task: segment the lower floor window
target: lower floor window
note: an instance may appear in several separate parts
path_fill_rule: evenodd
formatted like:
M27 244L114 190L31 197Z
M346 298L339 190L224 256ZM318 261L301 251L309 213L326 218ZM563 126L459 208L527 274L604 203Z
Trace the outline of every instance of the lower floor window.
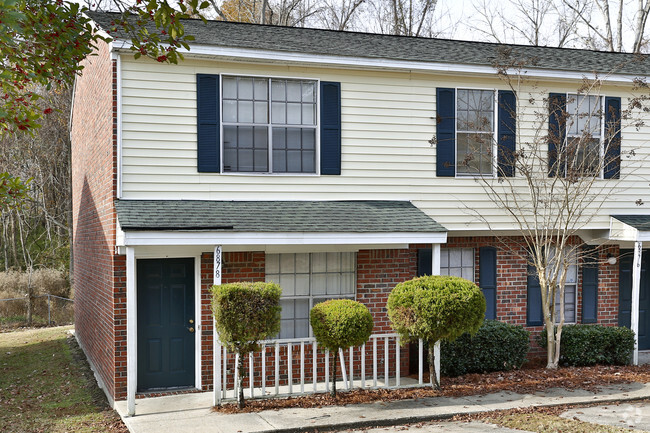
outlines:
M441 248L440 265L440 274L444 275L461 277L473 282L475 281L474 272L474 250L471 248Z
M282 289L281 304L282 308L281 327L279 339L310 337L309 312L313 306L328 299L354 298L356 285L356 266L355 253L329 252L331 253L294 253L266 254L266 281L272 281L279 284Z

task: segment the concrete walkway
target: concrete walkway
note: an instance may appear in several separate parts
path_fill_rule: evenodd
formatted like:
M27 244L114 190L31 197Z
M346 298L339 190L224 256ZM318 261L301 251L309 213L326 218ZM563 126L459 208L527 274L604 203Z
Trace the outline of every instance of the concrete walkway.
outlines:
M584 404L629 401L650 397L650 384L633 383L605 387L597 394L582 390L569 391L562 389L553 389L533 394L520 394L503 392L481 396L471 396L458 398L442 397L365 404L304 409L286 409L254 413L225 415L211 411L212 393L203 393L140 399L136 403L136 417L126 417L126 401L118 402L115 407L132 433L241 433L264 432L289 432L381 426L448 418L457 414L465 414L532 406L550 406L564 404Z

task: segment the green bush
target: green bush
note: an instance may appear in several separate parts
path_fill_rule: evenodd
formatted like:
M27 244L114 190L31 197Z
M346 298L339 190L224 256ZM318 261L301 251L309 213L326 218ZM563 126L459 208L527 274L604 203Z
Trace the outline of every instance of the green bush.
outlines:
M483 322L486 305L485 299L480 289L472 282L458 277L446 276L425 276L398 284L390 293L387 304L389 317L395 330L400 336L403 343L412 342L422 339L429 344L429 363L430 371L434 372L434 352L433 348L436 341L441 340L453 341L465 333L475 334ZM431 385L439 389L435 374L431 374Z
M318 304L311 309L310 320L314 335L318 343L330 351L333 357L332 367L332 395L336 397L336 356L339 349L361 345L367 341L372 332L373 326L373 318L367 307L358 302L346 299L331 300Z
M482 373L496 371L505 371L520 368L526 360L530 344L529 337L530 333L522 327L493 320L487 320L474 335L464 334L453 342L443 341L441 348L441 373L446 376L458 376L469 373Z
M244 373L243 360L247 353L259 350L259 342L274 336L279 332L281 320L281 309L280 304L281 288L277 284L260 282L255 283L245 282L238 282L213 286L212 307L219 339L229 350L239 354L238 402L240 408L244 407L242 380Z
M565 325L562 329L560 349L560 364L572 366L586 366L598 364L607 365L625 365L630 363L634 347L634 332L628 328L598 325L588 325L579 324L575 325ZM537 339L539 345L545 349L547 344L546 329L544 329Z

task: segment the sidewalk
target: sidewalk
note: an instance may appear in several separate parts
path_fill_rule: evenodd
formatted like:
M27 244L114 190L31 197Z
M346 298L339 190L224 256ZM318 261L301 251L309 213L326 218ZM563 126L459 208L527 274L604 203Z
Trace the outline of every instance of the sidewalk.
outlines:
M449 418L457 414L465 414L533 406L551 406L565 404L579 404L602 403L650 398L650 384L633 383L606 386L597 394L582 390L569 391L557 388L533 394L520 394L503 392L481 396L472 396L456 398L442 397L365 404L304 409L299 408L230 415L216 413L211 411L212 393L203 393L142 399L137 400L136 417L126 417L126 402L117 402L116 409L132 433L220 433L289 432L382 426Z

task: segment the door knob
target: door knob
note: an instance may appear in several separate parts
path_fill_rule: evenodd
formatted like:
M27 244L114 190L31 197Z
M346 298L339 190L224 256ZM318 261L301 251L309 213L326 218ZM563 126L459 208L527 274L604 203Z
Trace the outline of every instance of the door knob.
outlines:
M194 323L194 320L193 319L189 319L189 323L192 324Z
M194 331L195 331L193 327L192 327L188 328L188 329L190 333L194 333Z

